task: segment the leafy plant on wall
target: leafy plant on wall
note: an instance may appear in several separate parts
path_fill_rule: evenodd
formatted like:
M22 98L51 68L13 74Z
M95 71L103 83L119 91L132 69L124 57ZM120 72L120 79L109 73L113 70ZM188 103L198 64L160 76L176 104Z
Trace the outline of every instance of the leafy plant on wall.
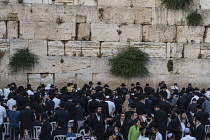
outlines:
M173 71L173 60L168 60L167 67L169 72Z
M8 65L9 65L10 71L14 72L25 71L23 70L28 70L32 69L35 65L36 64L38 63L38 58L33 52L32 54L28 48L24 48L22 49L17 49L16 51L12 56Z
M195 11L191 13L187 16L187 22L188 26L197 26L201 24L203 20L202 15L201 14L196 11L198 10Z
M128 47L120 52L115 56L109 60L109 63L111 67L110 70L111 74L116 75L114 76L127 77L137 77L135 76L143 77L149 74L149 72L146 66L149 61L149 55L136 48L132 47Z

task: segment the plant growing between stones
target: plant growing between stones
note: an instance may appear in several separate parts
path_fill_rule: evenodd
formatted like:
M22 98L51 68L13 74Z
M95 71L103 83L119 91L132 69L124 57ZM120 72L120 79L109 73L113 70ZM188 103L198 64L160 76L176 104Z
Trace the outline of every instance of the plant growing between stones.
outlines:
M168 60L167 67L169 72L173 71L173 60L169 59L171 60Z
M22 49L17 49L16 51L11 58L9 64L8 64L11 71L13 72L17 72L22 70L24 70L22 71L31 69L35 66L34 65L38 63L38 58L33 52L32 54L28 48L24 48Z
M64 23L63 19L61 17L57 17L56 22L59 26L61 24Z
M169 9L184 9L190 5L193 1L194 0L161 0L164 5L167 5L165 6Z
M203 20L202 15L199 13L197 13L197 9L196 11L189 14L186 19L187 19L187 22L188 26L197 26L201 24Z
M101 22L103 19L104 15L103 11L104 13L104 9L103 8L99 8L98 13L99 11L99 15L98 16Z
M109 60L109 65L111 66L110 70L111 74L116 75L114 76L127 77L137 77L135 76L143 77L148 75L149 73L148 69L147 69L146 65L149 61L149 55L136 48L132 47L127 47L129 48L124 49L120 52L114 57Z
M64 60L62 59L59 61L62 63L64 63Z
M19 4L23 3L23 0L17 0L17 1Z

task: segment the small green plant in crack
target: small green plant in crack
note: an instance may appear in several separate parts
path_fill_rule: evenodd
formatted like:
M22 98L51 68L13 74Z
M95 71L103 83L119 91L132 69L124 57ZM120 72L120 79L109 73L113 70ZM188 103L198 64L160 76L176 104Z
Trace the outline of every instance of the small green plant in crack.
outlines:
M202 59L202 54L199 54L198 57L198 59Z
M17 1L19 4L23 3L23 0L17 0Z
M76 52L73 52L73 56L76 56Z
M121 30L117 30L118 35L121 35L122 33L122 31Z
M57 17L56 22L59 26L61 24L64 23L63 19L61 17Z
M187 19L187 22L188 26L196 26L201 25L201 24L203 20L203 18L201 14L196 12L198 11L196 9L196 11L189 14L186 19Z
M173 71L173 60L169 59L171 60L168 60L167 67L169 72Z
M64 63L64 60L62 59L59 61L62 63Z
M164 5L167 5L165 6L169 9L184 9L188 7L193 1L194 0L161 0Z
M104 12L103 14L104 10L103 8L99 8L98 10L99 14L98 16L100 20L101 21L102 21L104 17Z

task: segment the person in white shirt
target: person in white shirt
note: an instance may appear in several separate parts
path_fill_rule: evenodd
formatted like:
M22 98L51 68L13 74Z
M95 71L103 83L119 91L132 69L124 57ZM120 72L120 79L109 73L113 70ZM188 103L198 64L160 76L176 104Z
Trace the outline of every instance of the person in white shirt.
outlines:
M27 92L29 96L34 95L34 93L29 89L28 88Z
M156 134L156 136L155 140L162 140L163 139L161 134L159 133L158 128L154 127L151 128L152 132Z
M110 97L108 96L106 96L106 101L104 101L108 103L108 105L109 115L113 116L113 112L114 113L116 109L115 105L111 100L110 102Z
M53 98L55 99L51 100L55 102L54 109L61 107L58 105L61 103L60 99L59 99L56 97Z
M7 116L6 113L6 109L2 106L1 105L1 101L0 104L0 127L2 125L4 121L3 122L4 118L8 117ZM2 127L0 130L0 138L2 138Z
M205 94L206 97L210 99L210 88L207 88L207 92Z
M10 111L11 110L12 110L13 105L16 105L16 100L14 100L12 96L11 96L9 100L7 101L7 105Z
M178 88L177 83L173 83L175 84L172 86L171 85L171 90L179 90L179 86Z
M10 85L8 84L6 88L4 90L4 97L5 95L4 99L7 100L8 98L8 96L10 92Z
M189 128L185 128L184 133L185 133L185 137L184 137L180 140L196 140L196 138L189 135L192 133L190 133L190 129Z

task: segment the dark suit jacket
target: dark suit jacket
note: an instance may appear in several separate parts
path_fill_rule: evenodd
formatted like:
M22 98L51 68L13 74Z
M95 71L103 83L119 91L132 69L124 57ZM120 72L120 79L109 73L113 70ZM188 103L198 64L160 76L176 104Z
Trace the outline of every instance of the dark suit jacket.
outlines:
M39 139L42 140L47 140L51 139L51 129L52 131L51 125L48 121L44 121L42 126L40 136L39 134Z
M122 105L125 100L126 99L122 97L118 97L120 98L115 99L116 111L118 114L122 113Z
M66 126L66 128L69 120L69 116L68 111L61 109L60 110L56 110L55 115L55 121L59 121L62 120L65 124Z
M75 119L79 121L80 121L84 120L85 112L85 110L81 107L76 107L75 110Z
M106 116L107 115L109 115L108 104L108 103L104 101L100 101L99 105L103 107L102 109L102 113Z
M54 136L59 135L66 135L67 133L67 129L62 128L58 128L54 130L53 129L52 136L51 140L54 140Z
M169 103L165 101L160 101L162 102L159 102L160 109L166 112L166 114L169 114L170 108L170 104Z
M50 111L54 112L54 110L55 102L51 100L49 100L46 105L46 107L45 105L46 111Z
M205 129L203 125L201 124L195 129L194 133L194 137L197 139L195 140L204 140L205 136Z
M175 139L178 140L180 140L182 135L181 129L181 125L179 120L177 116L173 121L170 122L168 126L168 130L169 132L174 134L175 135Z
M185 109L186 110L188 105L187 102L188 101L184 98L179 98L181 99L178 99L176 104L178 105L181 104Z
M136 103L136 113L139 115L146 114L146 105L143 103L139 101L140 102Z
M25 109L20 112L19 119L21 123L21 129L25 129L32 130L33 128L33 124L35 120L34 114L32 110L27 108Z
M105 128L105 118L103 114L100 115L100 121L98 121L98 119L95 113L91 115L89 119L88 126L92 128L93 131L97 131L104 132Z
M187 110L188 114L191 110L192 113L196 113L197 109L197 105L199 105L197 103L193 103L189 105Z
M205 113L202 111L197 111L194 116L197 117L199 117L201 119L201 123L204 125L207 120L207 116L206 113Z
M161 133L164 138L166 134L167 120L168 118L166 112L162 110L158 110L154 112L154 122L156 122L156 124L160 133Z

